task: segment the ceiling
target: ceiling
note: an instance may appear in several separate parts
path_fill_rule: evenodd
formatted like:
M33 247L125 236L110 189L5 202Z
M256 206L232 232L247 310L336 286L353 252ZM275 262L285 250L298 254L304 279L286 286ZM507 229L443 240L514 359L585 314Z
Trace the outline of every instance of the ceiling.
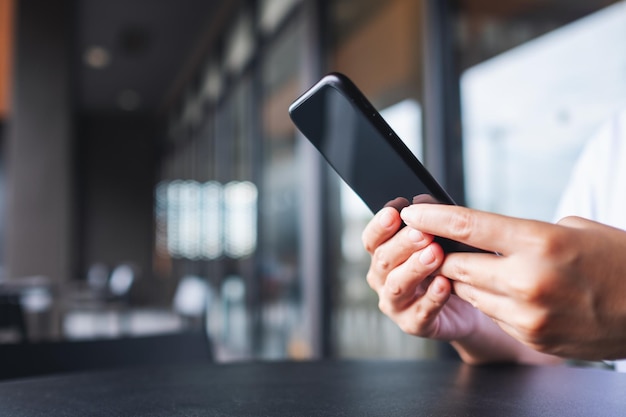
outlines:
M562 19L568 17L577 18L595 11L599 8L605 7L616 2L616 0L509 0L505 1L483 0L459 0L460 8L469 13L484 14L488 14L505 18L516 18L532 16L550 17L555 16Z
M81 112L105 112L118 111L153 112L160 108L194 52L198 51L204 37L211 30L210 25L218 23L221 7L234 0L75 0L77 6L76 17L76 52L75 59L77 82L77 105ZM462 0L460 4L467 12L488 13L512 17L535 11L545 14L556 8L561 15L564 4L566 10L581 12L604 3L609 4L616 0L513 0L506 2L487 0ZM351 13L366 13L376 9L376 1L342 1L335 3L336 14L345 21ZM86 56L93 46L98 48L92 58L92 66L86 64Z
M76 54L75 59L77 82L77 104L80 111L89 113L119 111L152 112L159 108L165 96L199 42L216 12L221 0L77 0Z

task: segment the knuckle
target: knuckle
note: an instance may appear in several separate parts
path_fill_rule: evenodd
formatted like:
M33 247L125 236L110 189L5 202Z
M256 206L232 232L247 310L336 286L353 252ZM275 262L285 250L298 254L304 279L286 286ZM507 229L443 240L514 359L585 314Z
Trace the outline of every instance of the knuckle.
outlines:
M397 275L399 274L394 274L395 270L388 274L385 283L384 288L386 293L393 296L397 296L403 293L405 284L404 280L398 278Z
M402 331L407 334L413 335L417 335L419 334L419 330L418 326L416 326L415 322L408 320L404 319L397 322L397 324L401 331Z
M377 288L378 279L377 274L375 274L371 269L367 272L366 277L366 281L370 287L370 288L375 289Z
M548 285L541 280L534 280L527 283L523 286L521 296L520 298L527 303L533 305L542 305L546 300L549 295Z
M378 309L382 312L386 314L386 301L385 303L381 297L378 302Z
M416 313L417 322L422 323L427 323L433 320L436 315L436 311L432 309L422 308Z
M552 298L558 293L560 278L558 272L552 271L541 271L538 273L534 273L525 274L526 279L512 280L508 283L514 297L528 305L535 306L542 306L550 304Z
M405 275L414 277L422 274L422 268L420 268L420 264L418 259L415 253L406 260L402 266L403 272Z
M469 272L465 263L461 262L456 262L451 256L447 263L448 275L453 278L457 281L465 283L469 281Z
M554 354L552 344L548 343L545 341L539 340L535 340L537 341L530 341L526 342L526 345L530 347L532 349L541 353Z
M559 228L554 228L538 236L538 238L534 245L536 251L544 258L557 259L561 259L568 254L571 243L571 236Z
M378 305L378 309L384 314L389 317L392 317L393 311L391 303L386 299L381 297L379 300Z
M465 211L459 213L452 217L450 225L450 230L452 239L464 241L471 237L472 232L474 224L474 217L471 212Z
M550 315L546 311L540 310L526 315L521 318L518 326L527 343L536 346L541 346L545 344L551 325Z
M539 295L539 291L536 280L532 276L528 276L524 279L512 280L508 285L510 292L511 296L515 299L522 302L527 303L534 304L540 296Z
M557 237L552 233L550 233L546 236L535 245L536 250L540 255L544 257L548 256L551 257L559 253L560 249L560 243Z
M455 292L456 290L457 295L477 309L481 309L481 306L476 295L476 290L473 286L466 284L458 283L454 285Z
M361 236L362 244L364 248L368 253L372 254L374 251L376 247L373 242L369 239L369 234L365 231L364 231Z
M409 273L415 276L423 276L435 270L437 268L433 263L433 266L425 266L420 259L421 252L419 251L411 254L408 260L407 264L409 271Z
M391 263L388 258L387 253L379 246L374 252L372 256L372 263L383 272L388 272L390 268Z

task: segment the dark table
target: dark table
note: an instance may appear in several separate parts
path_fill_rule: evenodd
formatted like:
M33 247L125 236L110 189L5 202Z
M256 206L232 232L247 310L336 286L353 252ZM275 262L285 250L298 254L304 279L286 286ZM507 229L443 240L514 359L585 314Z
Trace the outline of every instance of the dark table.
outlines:
M454 362L386 361L324 361L320 362L258 362L233 364L169 366L154 368L140 368L18 380L0 383L0 415L5 416L355 416L534 416L626 416L626 375L604 370L557 367L496 366L472 367Z

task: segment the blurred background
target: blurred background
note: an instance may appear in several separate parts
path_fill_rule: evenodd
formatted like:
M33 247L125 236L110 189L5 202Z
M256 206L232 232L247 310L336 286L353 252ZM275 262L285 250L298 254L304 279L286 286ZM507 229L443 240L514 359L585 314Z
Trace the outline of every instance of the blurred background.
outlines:
M288 120L287 107L297 96L328 71L341 71L351 77L458 203L490 211L550 221L569 172L584 143L601 123L626 104L626 1L603 0L226 0L0 0L0 343L97 340L199 331L206 335L218 361L245 359L374 358L429 358L444 354L445 346L405 335L377 310L377 297L364 282L369 260L361 245L361 231L372 215L328 167Z

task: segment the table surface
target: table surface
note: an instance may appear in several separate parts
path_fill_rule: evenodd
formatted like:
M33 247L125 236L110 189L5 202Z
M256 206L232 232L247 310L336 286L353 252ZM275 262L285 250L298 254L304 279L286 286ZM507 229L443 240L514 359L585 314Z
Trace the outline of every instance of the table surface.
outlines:
M156 367L73 374L41 378L17 380L0 383L0 413L5 416L349 416L586 416L601 416L626 415L626 375L604 370L561 367L494 366L473 367L454 362L422 361L322 361L318 362L260 362Z

